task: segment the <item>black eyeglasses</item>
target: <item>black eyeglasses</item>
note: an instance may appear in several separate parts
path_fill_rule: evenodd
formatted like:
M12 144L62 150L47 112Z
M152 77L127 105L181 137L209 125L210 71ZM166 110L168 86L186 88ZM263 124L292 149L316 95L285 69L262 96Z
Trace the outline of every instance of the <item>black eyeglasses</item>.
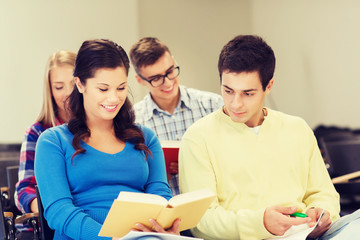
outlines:
M148 82L154 87L158 87L164 84L165 80L165 78L169 78L167 79L171 80L175 79L178 75L179 77L180 72L180 68L181 67L177 66L168 71L165 75L157 75L153 77L150 78L152 79L148 79L144 77L138 73L137 73L140 78Z

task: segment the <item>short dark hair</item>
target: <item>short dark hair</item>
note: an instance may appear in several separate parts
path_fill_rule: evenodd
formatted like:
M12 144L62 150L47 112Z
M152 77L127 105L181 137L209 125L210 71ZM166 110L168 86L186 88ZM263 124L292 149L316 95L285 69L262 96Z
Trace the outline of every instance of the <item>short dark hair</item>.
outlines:
M130 51L130 58L136 72L139 72L139 69L142 67L154 64L157 60L165 54L165 52L169 52L170 54L170 51L167 46L158 39L154 37L146 37L141 39L133 45Z
M226 71L231 72L239 73L244 72L252 72L257 71L259 74L263 89L265 90L269 82L273 78L275 67L275 57L274 53L272 49L261 37L254 35L239 35L227 43L223 48L220 54L218 64L218 68L220 76L220 81L222 81L222 73Z

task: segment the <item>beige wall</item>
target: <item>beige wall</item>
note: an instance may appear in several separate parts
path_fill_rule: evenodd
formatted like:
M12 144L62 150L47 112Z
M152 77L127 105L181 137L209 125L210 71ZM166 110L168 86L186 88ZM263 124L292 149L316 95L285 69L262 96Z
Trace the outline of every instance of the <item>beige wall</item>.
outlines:
M30 1L26 0L18 0L14 1L0 0L0 27L1 31L0 44L0 107L1 111L0 126L0 142L21 142L25 131L36 119L42 105L42 84L45 64L49 55L59 49L77 51L84 40L96 38L108 38L120 44L128 51L132 43L138 39L138 30L137 1L129 0L63 0L59 1L39 0ZM138 86L135 85L133 90L137 91Z
M181 82L187 86L219 93L219 84L217 68L217 59L222 46L237 34L259 34L274 48L277 59L274 88L267 103L269 107L303 117L313 128L319 124L329 124L360 128L360 101L358 91L360 87L359 72L360 41L359 16L360 1L316 0L241 0L82 0L73 1L21 0L14 1L0 0L0 57L0 107L1 111L0 126L0 142L21 142L26 128L33 123L40 110L42 95L42 79L45 62L50 53L60 48L77 51L82 41L92 38L109 38L120 44L128 51L133 43L141 37L148 36L156 36L167 44L181 67ZM147 90L134 83L134 72L130 71L129 82L136 101L140 100Z
M256 34L262 36L274 49L277 59L277 65L275 73L275 84L272 92L266 102L266 106L291 114L303 117L313 128L321 124L360 128L360 98L358 92L360 88L360 80L356 80L360 73L359 61L360 51L360 29L358 25L360 18L358 11L360 7L360 2L356 0L346 0L342 1L334 0L250 0L246 1L230 0L223 1L217 0L178 1L158 0L139 0L139 29L140 37L149 36L156 36L167 43L181 66L181 80L184 85L211 91L219 92L219 86L217 68L217 59L222 46L237 34Z
M360 96L359 92L360 86L360 30L359 26L360 20L360 2L355 0L319 0L315 1L309 0L300 1L296 0L253 0L252 5L252 27L253 33L262 35L273 48L277 57L277 67L275 75L275 83L271 98L279 110L292 114L302 116L313 128L319 124L334 125L346 127L360 128Z
M239 33L250 33L251 27L251 13L249 10L250 6L248 1L228 0L224 1L214 0L186 0L182 1L154 0L139 0L139 29L140 37L145 37L152 36L157 37L167 45L181 67L180 82L186 86L220 93L220 85L217 68L217 62L220 51L224 44Z

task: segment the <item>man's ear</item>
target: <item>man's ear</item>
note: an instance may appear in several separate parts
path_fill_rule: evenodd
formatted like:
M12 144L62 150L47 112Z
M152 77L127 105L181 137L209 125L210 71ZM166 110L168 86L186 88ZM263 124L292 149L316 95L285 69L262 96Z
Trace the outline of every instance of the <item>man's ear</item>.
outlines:
M274 81L273 77L269 82L267 86L266 85L266 89L265 92L266 90L266 94L267 96L270 92L272 88Z
M85 89L85 88L82 84L79 78L80 77L75 77L74 82L75 80L75 84L77 88L80 93L84 93Z
M137 81L140 85L146 86L145 83L146 82L142 79L136 74L135 77Z

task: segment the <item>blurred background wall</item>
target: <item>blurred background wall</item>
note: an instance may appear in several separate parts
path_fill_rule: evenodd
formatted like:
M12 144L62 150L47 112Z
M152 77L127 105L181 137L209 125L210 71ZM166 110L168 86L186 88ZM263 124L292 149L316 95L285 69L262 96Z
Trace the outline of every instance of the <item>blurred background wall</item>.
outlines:
M21 142L26 128L34 122L41 108L42 94L42 85L45 63L50 54L59 49L64 49L77 51L84 40L95 38L108 38L120 44L128 52L132 44L141 37L150 36L157 37L168 45L181 68L180 80L185 86L221 93L217 67L218 56L224 44L238 34L256 34L262 36L274 50L277 58L274 88L266 103L268 107L303 117L312 128L322 124L344 127L360 128L360 110L359 80L360 30L358 26L360 19L357 9L360 9L360 2L355 0L302 0L159 0L58 0L20 0L14 1L0 0L0 107L1 111L0 124L0 143L12 143ZM146 93L146 89L137 85L132 68L128 78L134 102L140 101Z

